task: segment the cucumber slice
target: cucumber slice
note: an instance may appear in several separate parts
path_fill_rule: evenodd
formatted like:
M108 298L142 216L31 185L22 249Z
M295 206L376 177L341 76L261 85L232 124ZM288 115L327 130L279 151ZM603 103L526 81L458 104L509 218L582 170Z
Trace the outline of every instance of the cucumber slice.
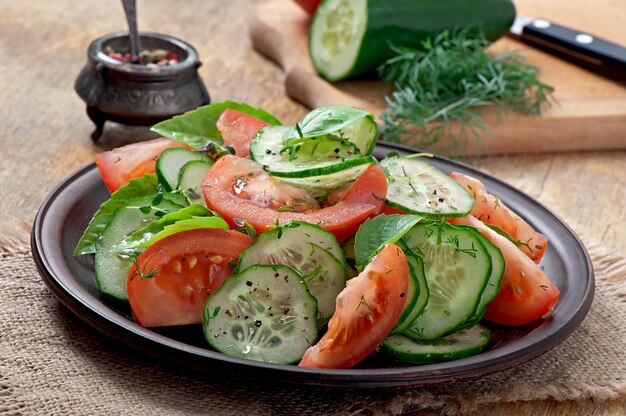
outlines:
M317 319L319 326L323 326L328 321L335 311L335 300L337 296L345 286L347 277L347 269L343 255L335 237L329 232L316 225L295 221L285 226L262 233L240 256L238 267L238 272L257 264L277 264L290 266L303 277L311 294L317 299L319 313Z
M174 203L165 198L161 199L157 205L153 206L155 199L155 195L149 195L128 200L125 205L118 208L96 244L94 268L98 289L102 295L124 301L128 300L126 289L127 276L134 259L133 253L125 254L117 251L118 244L135 231L160 218L163 214L179 210L182 206Z
M470 213L475 201L465 188L436 167L415 158L399 157L389 157L381 160L380 165L388 175L388 190L386 200L386 204L401 211L420 215L442 217L461 217Z
M361 155L357 150L355 144L348 139L330 138L326 136L317 138L305 138L290 141L289 146L285 147L285 137L292 132L292 128L284 126L270 126L260 130L252 141L250 147L250 152L254 160L260 164L273 176L293 178L298 178L325 175L345 170L353 166L372 162L373 157Z
M172 191L176 189L179 181L179 174L182 167L188 162L194 160L203 160L208 162L211 160L203 153L183 148L171 148L163 151L157 160L156 165L156 173L160 183L161 183L166 191Z
M405 306L396 324L390 334L401 334L410 328L418 317L423 311L428 301L429 293L428 286L424 270L424 263L421 257L414 255L402 240L398 240L396 244L402 249L406 256L409 268L409 283L407 293L407 298Z
M423 222L414 226L403 238L405 243L414 254L420 256L424 261L425 274L429 291L429 298L424 310L404 334L414 340L435 339L459 329L475 312L484 289L491 275L491 256L471 227L453 225L443 222Z
M280 181L304 189L310 193L315 198L324 198L330 192L342 186L355 180L372 164L376 163L376 159L371 156L366 156L358 159L352 159L343 166L348 166L346 169L332 173L326 173L322 172L320 175L298 178L292 177L286 178L281 176Z
M181 190L191 202L201 204L206 206L201 187L201 183L204 178L211 167L213 163L203 160L193 160L184 164L180 170L176 188Z
M317 72L330 81L335 81L373 71L381 64L394 55L389 45L420 48L425 40L443 32L457 30L461 28L480 28L481 32L491 41L507 33L515 17L515 8L511 0L448 0L444 2L437 0L326 0L319 5L312 22L309 33L309 51L312 63Z
M270 363L289 364L299 361L306 350L317 340L317 327L315 317L317 313L316 299L310 294L302 277L295 271L287 266L277 265L255 265L226 280L219 290L208 298L205 304L203 326L205 337L211 346L220 352L232 356Z
M367 2L363 0L328 0L319 6L311 24L309 35L309 47L311 60L317 72L330 81L334 81L346 78L358 72L358 61L361 54L361 46L367 27L368 15Z
M427 340L417 341L401 335L392 335L386 338L382 343L383 348L387 350L392 357L402 362L414 364L424 364L448 361L467 357L478 354L486 350L488 346L490 335L490 331L480 325L476 325L470 328L459 331L447 336L433 340Z
M342 129L338 134L343 137L348 137L355 145L360 153L364 155L368 155L372 153L374 149L379 136L379 130L378 125L373 118L365 117L350 125Z
M493 301L500 291L500 286L505 267L505 263L503 255L500 249L496 246L486 237L476 229L471 229L481 241L487 250L491 258L492 266L492 270L486 286L482 294L478 305L472 316L464 323L463 327L468 328L480 322L489 304Z

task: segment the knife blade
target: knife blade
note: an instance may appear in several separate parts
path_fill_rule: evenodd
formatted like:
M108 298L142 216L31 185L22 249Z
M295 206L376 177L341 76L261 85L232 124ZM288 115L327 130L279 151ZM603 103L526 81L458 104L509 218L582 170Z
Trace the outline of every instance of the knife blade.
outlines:
M511 35L532 46L564 59L619 82L626 83L626 48L622 46L597 36L557 24L547 19L517 15L513 24L509 30Z

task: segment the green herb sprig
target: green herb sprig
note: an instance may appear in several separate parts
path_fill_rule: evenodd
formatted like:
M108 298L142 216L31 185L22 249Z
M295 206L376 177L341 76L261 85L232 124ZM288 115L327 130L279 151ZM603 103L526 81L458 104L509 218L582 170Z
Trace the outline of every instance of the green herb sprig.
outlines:
M544 106L549 104L553 88L539 81L537 67L526 62L524 57L516 51L509 51L493 57L485 50L489 43L483 36L470 35L464 31L456 33L446 32L424 42L421 49L391 46L396 55L379 67L379 73L383 81L394 84L394 91L386 97L387 109L381 116L384 123L383 136L386 141L399 142L401 137L407 133L416 137L418 147L428 149L444 137L449 138L445 153L458 157L467 147L469 138L473 136L480 142L487 131L487 127L481 117L481 109L494 106L499 120L506 112L513 111L531 115L538 115Z

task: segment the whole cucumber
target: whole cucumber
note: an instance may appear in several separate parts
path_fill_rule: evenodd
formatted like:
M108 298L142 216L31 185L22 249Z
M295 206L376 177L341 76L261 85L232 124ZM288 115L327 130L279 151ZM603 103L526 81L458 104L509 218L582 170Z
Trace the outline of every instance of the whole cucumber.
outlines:
M516 12L512 0L325 0L320 5L312 21L309 34L309 51L313 65L317 72L330 81L335 81L367 73L375 69L393 55L390 45L413 47L419 47L423 41L447 30L481 30L487 39L493 41L506 33L515 18Z

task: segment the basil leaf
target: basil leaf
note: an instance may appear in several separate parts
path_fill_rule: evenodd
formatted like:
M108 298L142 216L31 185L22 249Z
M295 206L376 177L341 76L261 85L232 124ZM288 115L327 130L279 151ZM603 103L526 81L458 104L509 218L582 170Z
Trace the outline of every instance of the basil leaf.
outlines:
M354 123L360 119L366 117L374 118L372 114L364 110L352 107L336 106L324 106L315 109L306 115L302 121L297 124L301 132L301 136L296 132L296 135L291 137L313 137L337 132L342 129Z
M244 103L239 103L232 101L224 101L199 107L183 114L161 122L153 126L151 130L165 137L186 143L193 147L198 149L207 146L210 142L215 142L219 144L223 143L222 137L216 125L217 121L224 110L229 109L240 111L267 122L272 125L281 125L280 121L270 114L260 108L256 108Z
M160 230L157 231L158 226L151 230L144 230L144 235L139 235L139 230L132 234L137 234L135 241L130 241L131 236L123 241L125 242L115 247L118 252L141 250L150 246L160 240L171 235L184 231L202 228L213 228L228 229L229 227L225 220L216 216L191 216L191 217L174 221L175 222L166 221L167 224L162 226ZM156 224L166 218L170 214L167 214L159 220L155 221ZM125 244L128 239L128 245Z
M164 230L164 228L179 221L190 219L196 217L209 217L213 216L213 212L204 206L199 204L193 204L174 212L167 213L157 220L148 224L136 231L132 233L124 239L115 245L115 250L119 252L129 248L145 247L150 244L143 244L150 240L155 235Z
M341 141L347 140L353 143L361 155L367 155L371 153L378 136L378 129L373 114L358 108L339 106L326 106L317 108L306 115L303 120L288 129L283 139L285 147L290 147L307 140L316 139L329 139Z
M95 243L96 241L110 221L115 211L120 207L126 204L129 199L150 194L157 192L157 178L155 174L149 174L137 179L133 179L113 193L109 199L101 205L99 209L94 215L78 243L73 253L74 256L95 253Z
M356 234L354 247L356 264L360 270L368 264L370 258L378 252L382 248L385 243L394 243L397 241L416 224L423 218L417 215L395 215L379 215L372 219L366 220L361 226Z

